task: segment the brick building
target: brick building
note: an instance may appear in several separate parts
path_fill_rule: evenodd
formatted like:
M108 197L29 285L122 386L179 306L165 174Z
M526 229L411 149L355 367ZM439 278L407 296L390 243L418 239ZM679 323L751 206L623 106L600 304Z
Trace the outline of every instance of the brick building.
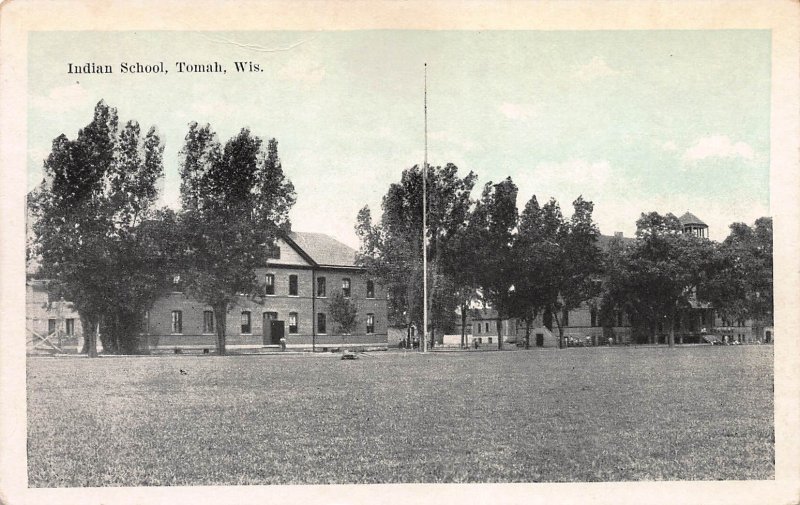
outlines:
M318 233L292 232L277 241L266 265L256 271L262 290L258 295L243 297L227 314L226 336L228 348L255 348L277 345L282 333L289 348L314 348L321 350L342 346L364 348L387 348L387 318L386 295L382 286L368 276L365 270L355 264L356 251L329 236ZM142 336L150 349L200 348L213 349L215 345L215 321L212 309L183 293L176 277L175 291L159 298L147 314L146 334ZM329 301L335 292L340 292L354 303L357 309L357 330L349 335L338 333L328 311Z

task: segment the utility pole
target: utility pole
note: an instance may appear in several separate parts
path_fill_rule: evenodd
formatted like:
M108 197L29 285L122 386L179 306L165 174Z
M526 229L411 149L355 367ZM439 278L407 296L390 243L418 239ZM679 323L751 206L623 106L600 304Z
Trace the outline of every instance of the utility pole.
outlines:
M423 228L422 232L423 236L423 321L422 353L427 353L428 317L427 271L427 171L428 173L427 164L427 62L424 65L424 145L423 180Z

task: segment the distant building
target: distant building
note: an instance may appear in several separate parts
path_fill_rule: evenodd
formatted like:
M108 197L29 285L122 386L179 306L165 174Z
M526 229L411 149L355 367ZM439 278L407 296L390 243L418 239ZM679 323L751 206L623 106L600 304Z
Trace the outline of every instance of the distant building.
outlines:
M678 218L683 228L683 232L686 234L691 234L703 238L710 238L708 232L708 225L692 213L688 211Z
M560 314L565 339L574 342L598 344L605 343L610 339L619 344L648 342L651 335L655 335L655 343L667 343L669 328L663 322L649 325L642 321L637 321L621 309L614 312L612 325L603 327L599 316L600 298L584 302L579 308ZM727 338L730 343L749 343L759 340L766 343L774 342L774 327L759 326L752 320L727 321L722 319L710 304L693 299L690 303L690 307L680 311L676 321L675 335L676 343L702 342L704 334L716 334ZM488 306L470 310L467 329L468 343L490 344L496 345L501 334L504 343L525 345L525 326L523 321L516 319L501 319L498 326L497 312ZM547 321L540 314L532 324L528 345L532 347L558 347L558 327L554 319ZM679 218L684 233L703 238L709 238L708 225L692 213L688 211ZM617 231L613 236L603 235L598 236L597 247L608 252L613 242L618 241L623 245L629 245L635 242L634 238L625 237ZM451 344L458 344L453 337Z
M52 295L48 288L49 280L40 279L40 259L26 251L26 345L27 353L79 353L83 346L83 332L80 317L72 302ZM32 246L35 236L33 227L35 220L30 208L26 204L26 249ZM30 197L30 192L26 198Z
M241 296L237 305L227 313L226 336L228 348L254 348L279 345L280 338L284 336L288 348L315 348L319 350L338 347L387 348L387 304L385 289L361 267L355 264L356 251L325 234L292 232L277 241L265 266L256 270L262 291L256 296ZM183 292L180 279L175 278L175 291L159 298L148 313L144 338L149 349L214 349L216 321L211 307L193 299ZM349 335L338 335L328 309L330 299L338 291L354 302L358 312L357 330Z
M28 353L71 353L80 352L83 344L83 335L80 317L72 303L61 298L53 299L48 290L48 284L47 280L29 279L26 283L26 340Z

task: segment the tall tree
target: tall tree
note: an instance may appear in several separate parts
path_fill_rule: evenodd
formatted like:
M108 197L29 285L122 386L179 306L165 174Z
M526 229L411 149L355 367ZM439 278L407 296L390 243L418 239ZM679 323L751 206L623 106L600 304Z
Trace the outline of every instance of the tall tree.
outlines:
M403 171L400 182L392 184L383 199L381 221L374 224L369 207L362 208L357 219L356 230L361 242L358 261L381 280L389 295L389 317L394 324L415 325L421 329L423 308L422 293L422 170L416 166ZM428 204L427 231L430 293L436 293L437 302L432 305L431 322L441 327L448 318L452 319L454 305L445 266L447 252L451 250L449 246L466 220L471 203L470 196L476 176L471 172L462 178L454 164L443 166L429 167L427 185Z
M477 280L484 298L489 301L497 315L498 338L499 350L503 347L502 320L511 315L516 271L514 267L512 246L514 239L513 233L517 225L518 214L516 203L518 188L509 177L496 184L489 182L485 184L481 197L476 205L469 223L469 235L482 238L475 246L475 259L481 267L477 274Z
M730 227L730 234L719 246L713 263L714 271L708 282L701 287L700 294L712 302L718 314L729 322L749 319L759 326L768 326L773 324L773 262L772 239L772 218L762 217L755 221L752 227L744 223L733 223Z
M163 174L163 145L155 129L151 127L143 139L138 123L130 120L120 132L117 111L102 101L96 105L92 122L80 131L74 141L62 134L54 140L51 152L44 164L45 179L30 197L29 204L33 221L35 255L40 258L41 275L52 280L52 289L72 301L81 315L85 338L84 352L95 357L97 333L99 328L104 350L111 352L131 352L136 350L139 325L144 313L160 291L162 285L152 276L163 263L153 263L147 260L150 250L141 246L139 232L145 222L153 216L157 181Z
M226 331L227 313L242 295L254 295L260 290L254 270L266 264L268 253L279 235L290 230L288 212L295 202L295 188L284 175L278 155L276 140L272 139L265 143L245 128L221 147L209 125L200 126L193 122L189 126L181 156L182 233L186 247L186 258L183 274L187 292L212 307L216 321L216 347L219 355L226 354Z
M601 255L603 275L599 304L599 320L604 332L613 337L612 328L617 325L621 314L627 314L630 321L634 312L633 308L628 305L628 300L625 295L623 282L626 271L626 260L628 256L627 246L620 237L615 236L610 241L607 248Z
M716 255L714 244L706 239L683 233L680 221L672 214L661 215L655 212L642 214L637 223L637 242L628 248L614 282L616 292L614 299L623 300L633 318L649 327L649 343L655 343L655 333L659 325L663 324L668 328L667 341L670 346L674 345L676 322L682 310L689 309L699 300L698 293L703 293L703 286L708 283Z
M529 341L531 328L538 315L543 314L550 298L549 293L554 291L550 276L553 260L558 254L554 249L556 243L552 241L552 235L562 227L560 212L555 212L557 205L553 199L547 205L547 211L540 206L535 194L527 203L520 217L518 231L513 244L513 262L517 273L513 298L512 313L525 323L525 340Z
M441 288L448 290L449 296L443 298L452 301L452 307L448 312L458 314L460 318L461 336L461 347L467 347L466 331L467 322L473 303L480 299L479 286L479 274L480 266L477 261L475 245L480 242L480 237L472 235L473 228L469 226L469 220L458 228L446 247L442 251L442 269L444 273Z
M553 198L541 207L534 195L522 213L519 229L514 246L514 257L519 273L515 289L515 308L517 313L526 323L526 338L529 338L532 320L541 313L546 326L551 329L554 321L558 329L560 347L564 345L565 314L599 294L600 254L596 244L599 232L592 219L593 204L579 196L573 203L573 214L569 220L565 219L557 202Z

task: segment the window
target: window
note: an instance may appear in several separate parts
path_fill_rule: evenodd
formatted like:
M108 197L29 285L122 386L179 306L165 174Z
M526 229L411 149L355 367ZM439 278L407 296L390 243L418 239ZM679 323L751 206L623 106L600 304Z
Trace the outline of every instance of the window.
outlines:
M74 334L74 325L75 321L73 318L69 318L67 319L66 320L66 335L69 336L73 336Z
M56 332L56 319L48 319L48 335L52 334Z
M274 274L266 274L265 277L265 294L268 295L274 295L275 291L274 282Z
M476 326L476 333L480 334L481 332L481 324L478 322Z
M243 311L241 314L241 334L251 334L251 313L248 311Z
M493 343L492 337L488 337L488 342L489 344Z
M351 283L349 278L343 278L342 283L342 293L344 297L349 298L351 295Z
M268 258L276 259L280 259L281 257L281 250L280 246L276 245L273 245L268 248L267 255Z
M320 297L326 297L326 278L324 277L318 277L317 280L317 296Z
M174 334L182 334L182 311L176 310L177 311L172 311L171 316L171 332Z
M290 334L294 334L298 333L298 316L296 312L289 312L289 321L288 326L289 326L288 330Z
M317 316L317 327L318 333L325 334L326 332L326 314L322 313L318 313Z
M204 311L203 316L203 333L214 333L214 315L213 311Z
M369 334L373 334L375 329L374 314L368 313L366 316L366 333Z
M375 294L374 283L372 280L367 280L366 285L366 298L375 298Z
M298 296L298 279L297 275L289 275L289 295L292 296Z
M569 311L565 309L562 312L562 326L569 326Z
M623 314L621 310L616 312L617 325L618 327L622 327L623 325Z
M592 327L596 327L597 325L597 310L593 308L590 311L590 326Z
M487 334L489 331L489 322L486 322L485 325L485 330Z

